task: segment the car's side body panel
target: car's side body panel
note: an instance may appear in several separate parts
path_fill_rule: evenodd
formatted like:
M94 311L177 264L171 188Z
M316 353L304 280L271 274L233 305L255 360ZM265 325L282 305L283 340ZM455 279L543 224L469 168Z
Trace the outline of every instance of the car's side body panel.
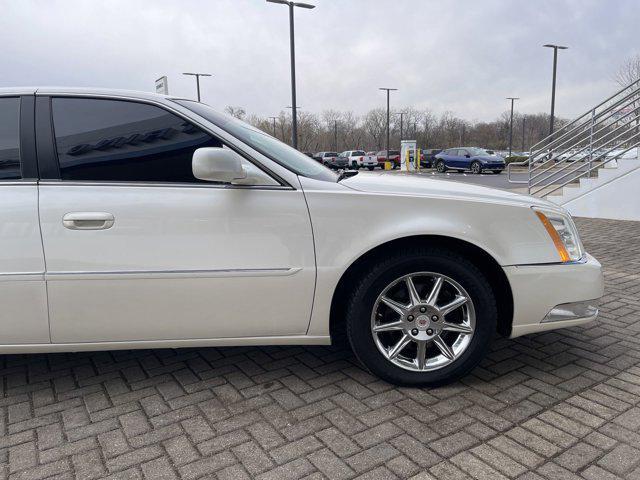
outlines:
M293 190L228 189L215 187L71 185L49 183L40 186L41 219L49 290L51 332L53 342L152 340L304 334L308 324L315 278L315 263L309 218L302 192ZM62 217L70 211L109 212L115 219L113 227L105 230L71 230L63 226Z
M326 335L328 331L331 301L338 282L349 266L367 252L381 245L399 238L417 236L443 236L465 241L479 247L493 257L500 266L521 265L558 262L559 258L541 223L535 221L535 216L528 206L515 200L511 205L477 197L479 187L469 185L467 198L458 194L456 201L451 201L445 182L434 181L432 194L416 197L405 181L405 194L393 193L396 179L388 179L388 192L384 195L384 181L374 179L381 174L362 173L335 186L301 177L312 219L318 267L318 277L312 319L308 334L313 335ZM374 193L355 190L371 187L374 183L380 185L381 192ZM417 179L424 186L426 180Z
M5 89L0 94L0 122L0 206L0 231L2 248L0 254L0 344L17 344L24 343L45 344L49 342L46 287L44 279L44 260L38 218L38 198L37 175L33 126L33 89Z
M0 183L0 220L2 240L2 248L0 252L0 336L0 344L49 343L49 327L47 313L47 300L44 276L44 263L38 218L38 187L34 181L30 184L17 182L14 184Z

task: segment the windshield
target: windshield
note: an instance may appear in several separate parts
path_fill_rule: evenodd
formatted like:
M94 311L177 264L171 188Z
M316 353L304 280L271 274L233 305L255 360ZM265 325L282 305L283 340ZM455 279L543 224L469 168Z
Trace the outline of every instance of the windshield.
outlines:
M325 152L325 157L337 157L338 155L338 153L334 152L327 152L326 154Z
M233 117L219 113L208 105L194 101L181 99L174 101L206 119L277 163L299 175L315 179L336 182L337 174L308 156L258 129Z

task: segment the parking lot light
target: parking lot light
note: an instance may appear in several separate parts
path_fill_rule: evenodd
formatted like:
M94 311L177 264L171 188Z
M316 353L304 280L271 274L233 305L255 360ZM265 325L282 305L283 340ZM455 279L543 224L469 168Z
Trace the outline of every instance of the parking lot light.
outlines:
M200 73L184 72L183 75L194 76L195 76L196 80L197 92L197 101L200 102L201 100L200 87L200 83L199 78L202 77L209 77L213 75L206 73Z
M555 100L556 81L557 63L557 56L558 50L569 49L565 46L556 45L552 44L546 44L542 47L553 48L554 52L553 61L552 87L550 126L549 135L552 135L554 131L554 122Z
M297 135L297 120L296 91L295 68L295 52L294 29L294 7L298 7L307 9L311 9L315 8L315 5L301 2L296 2L288 0L265 0L269 3L275 3L289 6L290 47L291 73L292 101L292 146L297 149L298 142Z
M509 132L509 157L511 157L512 153L513 130L513 119L514 105L514 101L519 99L519 97L506 97L507 99L511 101L510 127Z
M387 162L389 158L389 142L390 132L389 128L390 122L390 91L396 91L399 89L395 88L380 87L379 90L386 91L387 107L386 116L386 150Z

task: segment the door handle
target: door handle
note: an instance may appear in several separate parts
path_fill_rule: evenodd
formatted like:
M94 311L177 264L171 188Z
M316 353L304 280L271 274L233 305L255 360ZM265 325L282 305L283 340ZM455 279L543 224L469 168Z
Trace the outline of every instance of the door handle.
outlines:
M102 212L72 212L64 215L62 221L64 227L73 230L97 230L108 229L112 227L115 221L113 214Z

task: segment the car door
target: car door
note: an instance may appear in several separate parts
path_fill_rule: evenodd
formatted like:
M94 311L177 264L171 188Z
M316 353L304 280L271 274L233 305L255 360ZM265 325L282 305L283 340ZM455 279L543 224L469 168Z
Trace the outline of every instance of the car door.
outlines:
M458 166L465 169L469 169L471 161L470 160L470 155L467 149L458 149L457 162L457 166Z
M164 106L123 99L42 96L38 98L38 156L44 179L40 187L40 215L45 256L52 342L61 343L148 341L303 335L307 330L315 281L315 265L310 220L302 192L263 172L264 182L252 187L207 183L193 177L190 160L196 148L225 146L217 137ZM257 168L245 159L246 167Z
M37 168L33 130L34 126L34 96L26 95L0 95L0 227L2 248L0 254L0 345L50 343L47 314L46 289L44 278L44 259L38 221L38 205Z

